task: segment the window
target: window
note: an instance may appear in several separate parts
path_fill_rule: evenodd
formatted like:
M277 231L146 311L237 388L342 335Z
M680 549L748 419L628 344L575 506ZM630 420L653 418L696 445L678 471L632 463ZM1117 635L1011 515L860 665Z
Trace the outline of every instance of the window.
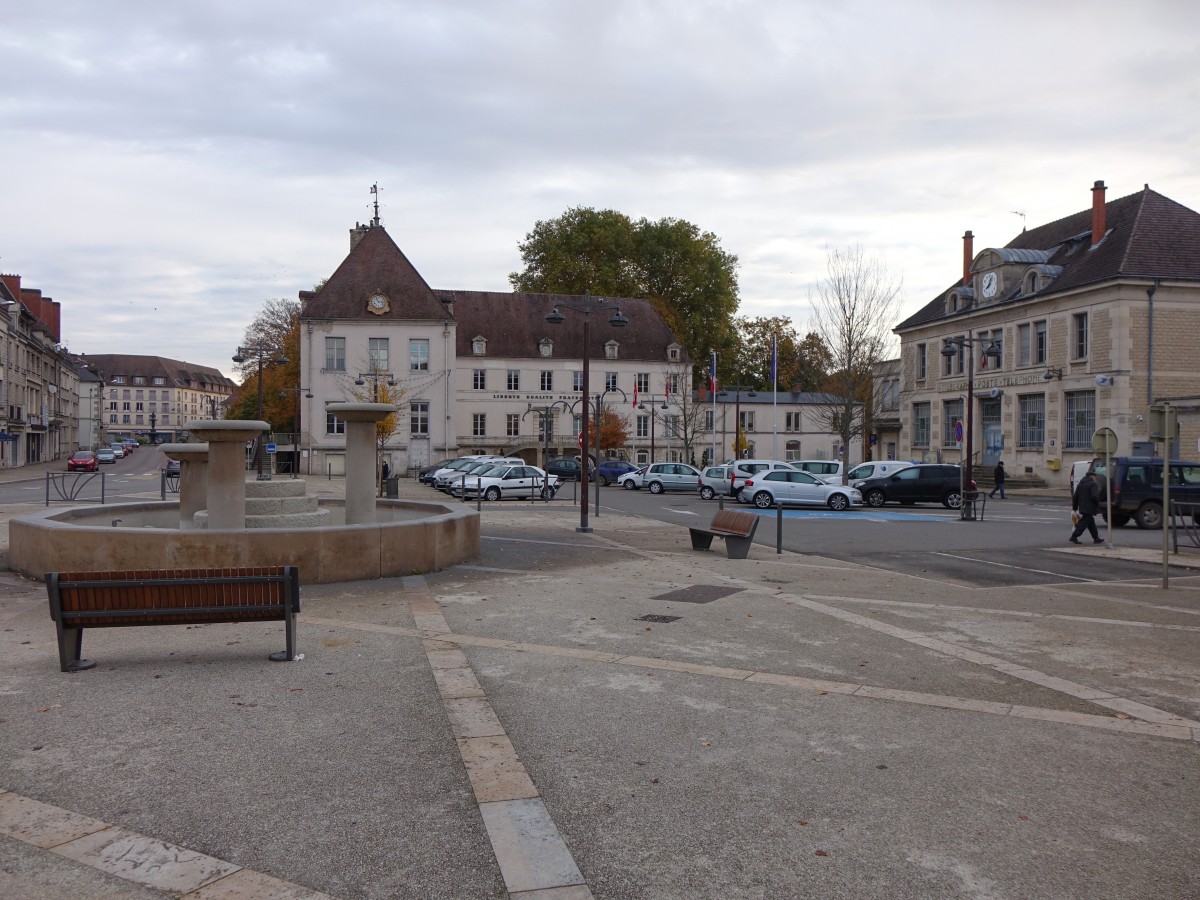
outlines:
M146 380L144 376L135 376L132 381L136 384L145 384Z
M714 411L710 408L705 411L704 422L704 429L710 432L714 430Z
M472 386L474 390L486 390L486 369L474 369L472 377Z
M1074 314L1072 321L1072 340L1073 360L1084 360L1088 357L1089 349L1089 328L1088 313Z
M739 425L743 431L755 431L754 416L754 410L740 410Z
M126 377L122 375L117 375L113 377L113 384L126 384Z
M555 427L555 422L553 417L548 415L539 415L539 438L544 442L549 441L554 439Z
M581 371L576 371L572 373L572 389L575 391L583 391L583 375Z
M410 339L409 344L410 366L410 370L415 371L429 371L429 349L430 347L428 339Z
M1036 364L1043 365L1047 362L1048 346L1048 341L1047 322L1043 320L1034 323L1035 343L1034 347Z
M472 415L472 435L475 437L483 437L487 435L486 426L486 414L482 413L476 413Z
M329 371L346 371L345 341L345 337L325 337L325 369Z
M1041 448L1044 443L1045 419L1045 398L1043 394L1025 395L1019 397L1019 406L1020 426L1018 438L1018 445L1022 448Z
M649 392L650 378L649 373L635 373L635 387L638 392L644 394Z
M1018 366L1030 366L1032 357L1032 345L1031 341L1032 331L1030 324L1023 324L1018 326Z
M785 412L785 431L792 432L797 432L801 431L801 413L797 412Z
M672 414L664 416L664 428L665 434L669 437L677 437L681 436L681 416Z
M572 432L577 435L582 431L582 418L581 414L572 414Z
M123 414L122 419L122 424L128 425L131 424L131 416L127 414Z
M520 371L518 370L509 369L507 372L507 378L506 382L508 391L516 391L520 390Z
M960 399L949 401L943 401L943 446L954 446L958 444L955 432L956 423L963 420L964 401Z
M978 336L981 340L979 358L979 371L998 370L1002 368L1003 360L1003 329L995 329L990 332L986 330L981 331ZM1000 354L999 358L990 357L984 351L995 345Z
M786 443L785 448L785 460L789 461L801 459L801 442L793 440Z
M931 404L927 402L913 404L913 431L912 446L917 447L928 447L930 443L931 413Z
M636 437L640 439L648 438L650 433L650 416L640 415L636 417Z
M547 338L539 342L539 353L541 357L546 358L553 356L553 342Z
M140 412L144 412L144 402L135 402L135 411Z
M327 412L326 419L326 434L334 435L341 434L345 434L345 422L336 418L333 414Z
M880 399L880 409L883 411L894 411L899 409L899 380L894 378L890 378L881 380Z
M680 347L672 345L668 351L668 359L673 362L679 361L680 357Z
M1083 391L1067 392L1064 396L1065 418L1065 447L1076 449L1090 449L1092 436L1095 430L1095 391Z
M506 414L506 433L508 437L518 437L520 434L520 414Z
M484 355L486 351L486 339L482 337L475 337L472 342L472 351L473 355Z
M916 352L917 356L916 363L916 379L923 382L927 377L927 345L923 343L916 344Z
M410 434L415 435L429 435L429 403L425 401L415 401L410 403Z
M605 344L605 359L618 359L618 352L619 344L615 341L610 341Z
M152 383L157 386L165 385L165 378L161 376L157 376L153 378Z
M540 372L540 390L544 392L548 392L553 390L553 371L545 370Z
M605 391L616 391L617 387L618 373L614 372L605 372Z
M388 338L368 338L368 353L369 371L373 373L386 372L390 371Z

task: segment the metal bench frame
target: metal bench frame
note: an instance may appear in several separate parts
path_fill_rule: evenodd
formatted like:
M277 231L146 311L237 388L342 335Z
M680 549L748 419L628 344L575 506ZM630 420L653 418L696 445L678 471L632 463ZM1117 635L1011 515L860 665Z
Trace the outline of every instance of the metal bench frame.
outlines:
M692 547L695 550L709 550L714 537L724 538L728 559L746 559L753 541L753 537L760 520L758 514L734 510L718 510L708 528L689 527ZM722 527L722 523L731 520L730 526ZM734 527L732 523L741 523L740 527Z
M270 654L271 661L289 661L295 658L296 616L301 610L298 567L292 566L237 569L152 570L132 572L49 573L45 576L51 616L55 620L61 671L74 672L92 668L95 662L81 658L84 628L188 624L235 623L245 621L285 621L286 650Z

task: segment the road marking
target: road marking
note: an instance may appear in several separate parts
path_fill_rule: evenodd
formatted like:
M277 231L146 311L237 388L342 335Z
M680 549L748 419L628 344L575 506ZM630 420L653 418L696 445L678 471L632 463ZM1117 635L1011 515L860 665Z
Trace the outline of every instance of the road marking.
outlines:
M1078 576L1069 575L1051 571L1018 566L942 552L934 551L933 555L942 556L976 563L1053 576L1083 582L1096 583L1096 579L1091 579Z

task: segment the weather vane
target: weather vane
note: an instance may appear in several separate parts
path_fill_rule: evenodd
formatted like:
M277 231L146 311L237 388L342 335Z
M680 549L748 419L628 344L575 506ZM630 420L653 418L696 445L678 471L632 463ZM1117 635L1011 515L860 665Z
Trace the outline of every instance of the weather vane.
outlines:
M375 198L373 202L374 210L374 216L371 224L377 227L380 223L379 212L378 189L377 182L371 186L370 191Z

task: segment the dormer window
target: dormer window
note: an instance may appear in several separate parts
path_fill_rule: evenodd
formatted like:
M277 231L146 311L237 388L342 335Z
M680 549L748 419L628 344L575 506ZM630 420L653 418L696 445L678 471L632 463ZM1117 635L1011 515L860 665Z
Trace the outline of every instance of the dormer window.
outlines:
M678 362L681 357L681 347L677 344L672 344L668 346L667 357L670 362Z
M605 359L618 359L618 354L619 344L615 340L611 340L605 344Z
M539 355L544 358L548 358L553 356L553 341L548 338L544 338L539 343Z
M487 340L483 336L478 336L472 339L472 351L473 355L485 355Z

